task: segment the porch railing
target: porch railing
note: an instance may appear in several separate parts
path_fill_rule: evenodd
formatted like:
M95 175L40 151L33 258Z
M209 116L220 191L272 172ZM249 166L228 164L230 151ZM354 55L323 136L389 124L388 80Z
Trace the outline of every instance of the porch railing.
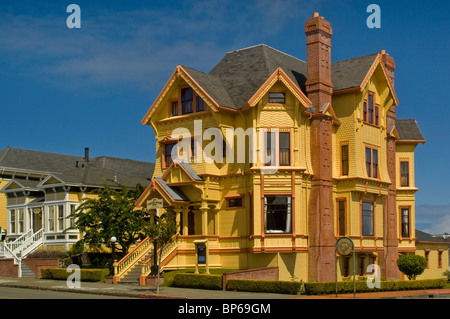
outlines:
M43 244L43 229L41 229L35 233L30 229L15 240L11 242L0 242L0 255L7 258L14 258L15 260L18 258L24 258L28 254Z

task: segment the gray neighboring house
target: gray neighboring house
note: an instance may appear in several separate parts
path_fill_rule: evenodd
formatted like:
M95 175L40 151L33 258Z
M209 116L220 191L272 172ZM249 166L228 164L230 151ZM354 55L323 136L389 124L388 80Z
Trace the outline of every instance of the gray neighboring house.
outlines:
M83 156L76 156L29 150L9 147L0 151L0 224L4 241L0 248L0 257L22 257L42 246L52 249L69 249L71 245L78 241L80 236L77 231L64 232L73 221L66 218L94 189L102 187L107 180L114 180L127 187L133 188L139 183L145 188L151 181L155 164L146 162L104 156L91 158L87 147Z

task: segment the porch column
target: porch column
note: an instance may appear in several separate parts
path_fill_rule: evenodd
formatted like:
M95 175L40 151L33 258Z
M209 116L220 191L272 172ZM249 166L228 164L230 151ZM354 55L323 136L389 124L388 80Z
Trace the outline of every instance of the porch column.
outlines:
M182 210L183 217L182 222L183 222L182 229L182 235L187 236L188 234L188 218L189 208L188 206L184 206Z
M207 201L203 201L201 206L200 208L202 216L202 235L208 235L208 215L209 207L206 202Z
M181 230L182 230L180 223L181 219L181 215L183 211L183 209L178 207L176 208L173 209L173 210L175 213L176 227L176 231L177 235L179 235ZM183 219L183 224L184 222L184 217Z

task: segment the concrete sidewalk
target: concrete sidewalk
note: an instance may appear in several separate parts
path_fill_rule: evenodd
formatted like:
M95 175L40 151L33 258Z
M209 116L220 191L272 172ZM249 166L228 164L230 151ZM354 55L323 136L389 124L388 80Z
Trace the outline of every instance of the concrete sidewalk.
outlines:
M357 293L355 297L351 294L340 294L337 298L334 294L321 296L303 296L271 293L241 292L232 291L212 290L182 288L170 287L160 287L159 293L156 293L156 288L152 287L124 284L111 284L87 282L80 282L80 288L69 288L65 281L28 278L0 277L0 286L5 287L22 288L83 293L102 295L120 296L130 298L165 299L258 299L301 299L305 300L312 299L415 299L446 298L450 298L450 289L403 291L364 293Z

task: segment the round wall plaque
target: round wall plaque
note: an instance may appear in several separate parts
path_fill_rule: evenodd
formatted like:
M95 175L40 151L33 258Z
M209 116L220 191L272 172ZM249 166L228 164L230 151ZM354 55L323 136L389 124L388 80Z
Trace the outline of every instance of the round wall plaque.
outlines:
M336 246L336 250L339 255L344 256L351 254L353 250L353 243L351 239L347 237L342 237L337 240Z

